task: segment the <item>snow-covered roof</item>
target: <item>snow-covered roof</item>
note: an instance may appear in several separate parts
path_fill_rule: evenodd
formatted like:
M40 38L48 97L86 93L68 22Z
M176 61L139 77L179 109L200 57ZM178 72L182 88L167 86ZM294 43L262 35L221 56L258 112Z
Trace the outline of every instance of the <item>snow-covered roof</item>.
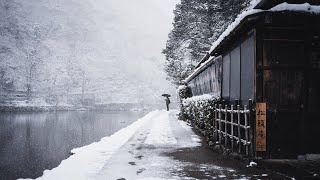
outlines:
M292 11L309 13L316 14L320 14L320 6L314 5L310 5L309 3L299 4L294 4L282 3L268 10L254 9L252 9L245 11L239 15L238 16L233 23L230 24L227 28L220 36L212 45L209 52L211 54L215 49L226 37L230 35L230 34L240 23L244 19L248 16L254 14L262 12L269 12L288 11ZM256 1L252 5L252 6L256 6L254 5L259 2L258 0Z
M266 10L258 9L254 9L255 7L263 2L265 2L265 0L253 0L250 6L247 10L240 14L238 16L227 28L212 45L209 51L209 55L206 55L202 60L196 67L192 74L185 79L185 82L188 82L195 76L205 68L207 64L210 64L213 60L212 56L210 56L217 47L235 30L244 19L251 15L252 15L264 12L279 12L284 11L303 12L313 14L320 14L320 6L316 5L310 5L309 3L297 4L290 4L285 2L277 5L270 9Z
M318 0L252 0L250 8L251 7L255 9L261 9L266 10L271 8L277 5L285 2L291 4L299 4L308 3L314 5L320 5L320 1Z
M269 11L294 11L310 13L315 14L320 14L320 6L316 5L310 5L309 3L299 4L294 4L282 3L270 9Z
M220 56L216 57L214 56L210 56L208 60L206 61L205 61L198 66L198 67L183 81L188 82L192 79L198 74L205 69L210 65L216 61L218 59L223 57Z
M230 34L240 23L244 19L248 16L254 14L264 11L262 10L253 9L245 11L239 15L238 16L233 23L230 24L227 28L219 37L212 45L209 51L209 54L211 54L214 50L226 37L230 35Z

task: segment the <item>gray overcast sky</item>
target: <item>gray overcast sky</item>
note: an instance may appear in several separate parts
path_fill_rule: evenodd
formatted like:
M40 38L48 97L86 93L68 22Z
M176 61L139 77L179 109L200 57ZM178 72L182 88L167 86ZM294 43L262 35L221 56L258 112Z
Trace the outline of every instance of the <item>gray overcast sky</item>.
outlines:
M160 93L165 92L174 93L174 88L169 82L165 80L165 74L163 71L164 60L165 56L160 53L165 46L168 34L172 27L173 17L173 10L178 0L107 0L101 1L94 1L94 8L96 8L97 13L102 15L102 19L97 21L105 28L103 32L104 38L109 47L107 55L117 61L104 61L106 66L108 66L113 63L116 68L115 71L120 70L125 73L124 77L134 82L138 79L137 85L146 90L145 94L149 97L151 96L152 92L156 92L154 99ZM116 99L118 99L122 97L112 96ZM107 17L109 17L107 21L102 20ZM99 61L99 66L104 63Z

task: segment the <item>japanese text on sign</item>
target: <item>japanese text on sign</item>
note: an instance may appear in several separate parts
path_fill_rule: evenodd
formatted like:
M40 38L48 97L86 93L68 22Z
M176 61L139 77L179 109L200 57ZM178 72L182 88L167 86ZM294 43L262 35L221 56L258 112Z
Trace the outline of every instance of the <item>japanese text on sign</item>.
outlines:
M266 103L256 103L256 151L263 152L267 151L266 150Z

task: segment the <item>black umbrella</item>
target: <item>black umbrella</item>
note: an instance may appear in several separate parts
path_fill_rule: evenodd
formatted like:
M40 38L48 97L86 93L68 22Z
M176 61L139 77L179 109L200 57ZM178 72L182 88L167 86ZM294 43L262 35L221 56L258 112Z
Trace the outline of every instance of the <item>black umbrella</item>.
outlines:
M162 94L162 96L167 97L171 97L171 95L169 94Z

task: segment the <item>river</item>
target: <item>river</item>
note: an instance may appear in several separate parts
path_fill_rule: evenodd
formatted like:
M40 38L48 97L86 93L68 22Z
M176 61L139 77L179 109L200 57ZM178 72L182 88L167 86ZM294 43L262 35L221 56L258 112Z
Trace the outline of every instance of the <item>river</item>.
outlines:
M74 111L64 112L48 112L26 113L0 113L0 179L5 179L7 180L21 178L36 178L42 175L45 169L51 169L59 165L62 161L70 156L70 151L74 148L81 147L92 143L98 141L103 137L112 135L119 130L131 124L147 113L143 112L108 112L82 111L84 112Z

